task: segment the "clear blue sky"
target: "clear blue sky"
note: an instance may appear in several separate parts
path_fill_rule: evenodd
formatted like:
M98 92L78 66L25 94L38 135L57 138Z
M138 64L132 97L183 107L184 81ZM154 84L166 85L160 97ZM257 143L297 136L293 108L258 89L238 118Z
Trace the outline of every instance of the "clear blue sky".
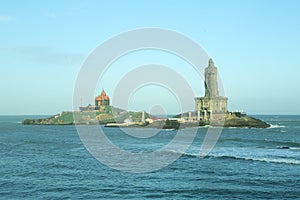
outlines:
M247 1L202 1L198 0L192 1L84 1L32 1L4 1L0 1L0 89L1 93L0 114L53 114L72 109L72 99L74 83L83 61L93 49L104 41L117 34L133 29L144 27L158 27L174 30L186 35L201 45L215 61L222 79L226 94L229 98L229 110L243 109L252 114L300 114L299 100L300 96L300 57L300 1L251 0ZM200 79L199 85L193 85L198 96L204 95L203 84ZM104 87L109 95L112 87L109 82L103 82L100 87Z

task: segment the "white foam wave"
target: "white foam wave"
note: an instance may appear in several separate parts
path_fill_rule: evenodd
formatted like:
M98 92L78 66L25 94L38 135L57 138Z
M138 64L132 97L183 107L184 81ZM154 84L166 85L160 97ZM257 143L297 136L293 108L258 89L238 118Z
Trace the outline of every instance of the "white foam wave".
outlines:
M258 161L272 163L280 163L291 164L295 164L299 165L300 164L300 160L293 159L287 158L258 158L246 157L241 159L249 160Z
M161 129L166 132L171 131L177 130L175 129Z
M210 128L212 126L208 125L203 125L205 126L200 126L197 128Z
M196 153L183 152L176 150L168 150L165 152L169 153L178 154L188 156L192 156L196 157L200 155L198 152L198 154Z
M222 154L219 154L215 155L211 155L211 157L220 158L228 158L239 159L255 161L271 163L276 163L293 164L300 165L300 160L295 159L291 158L287 158L263 157L258 157L244 156L228 155Z
M289 147L289 149L294 150L300 150L300 147Z
M239 159L246 160L263 162L272 163L276 163L291 164L300 165L300 160L292 158L287 158L269 157L259 157L243 155L234 155L230 154L218 153L216 154L212 153L207 156L207 157L216 158L226 158ZM186 156L197 157L201 158L200 154L198 153L185 152L181 152L174 150L172 150L167 152L172 153L180 154ZM292 147L289 149L300 150L300 148L294 147Z
M284 127L286 126L282 125L274 124L276 125L270 124L271 126L268 128L286 128Z

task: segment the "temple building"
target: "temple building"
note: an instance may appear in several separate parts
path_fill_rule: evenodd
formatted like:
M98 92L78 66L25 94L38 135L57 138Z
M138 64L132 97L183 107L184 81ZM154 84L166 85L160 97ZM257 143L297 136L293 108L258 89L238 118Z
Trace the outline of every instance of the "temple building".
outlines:
M104 109L105 107L110 105L110 98L109 98L104 90L102 90L101 94L99 96L95 97L95 105L97 110L99 109L100 111Z
M90 111L97 110L104 111L106 107L110 105L110 99L109 97L103 89L100 95L95 97L95 105L90 105L82 107L79 107L80 111Z
M227 111L227 102L228 98L227 97L219 96L217 77L217 69L214 65L213 59L209 59L209 63L208 67L205 68L205 79L204 83L205 89L205 96L203 97L196 97L195 99L196 111L198 116L197 118L201 120L207 121L208 120L222 118Z

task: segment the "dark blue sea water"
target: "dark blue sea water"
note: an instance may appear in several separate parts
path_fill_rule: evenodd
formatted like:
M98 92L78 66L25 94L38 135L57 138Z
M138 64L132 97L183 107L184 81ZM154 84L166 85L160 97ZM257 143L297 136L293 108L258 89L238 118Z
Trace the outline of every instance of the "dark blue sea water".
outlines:
M0 199L7 199L152 199L255 199L259 198L268 199L295 199L300 198L300 116L256 116L270 123L272 127L267 129L229 128L224 128L221 136L212 152L206 158L201 158L197 155L207 128L200 128L192 145L179 159L170 165L160 170L148 173L135 174L114 170L102 164L87 151L79 137L74 126L23 126L20 121L31 116L0 116ZM150 139L135 139L124 135L121 130L114 128L104 128L106 134L115 144L134 151L150 151L158 147L163 146L165 141L174 137L176 131L163 131ZM183 152L173 152L166 152L166 156Z

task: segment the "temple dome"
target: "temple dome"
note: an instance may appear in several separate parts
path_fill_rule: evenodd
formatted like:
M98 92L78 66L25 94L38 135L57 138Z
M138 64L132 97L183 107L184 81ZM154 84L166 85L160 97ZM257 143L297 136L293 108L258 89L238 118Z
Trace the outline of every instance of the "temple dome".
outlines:
M104 90L102 90L101 94L95 98L96 101L109 100L109 98Z

